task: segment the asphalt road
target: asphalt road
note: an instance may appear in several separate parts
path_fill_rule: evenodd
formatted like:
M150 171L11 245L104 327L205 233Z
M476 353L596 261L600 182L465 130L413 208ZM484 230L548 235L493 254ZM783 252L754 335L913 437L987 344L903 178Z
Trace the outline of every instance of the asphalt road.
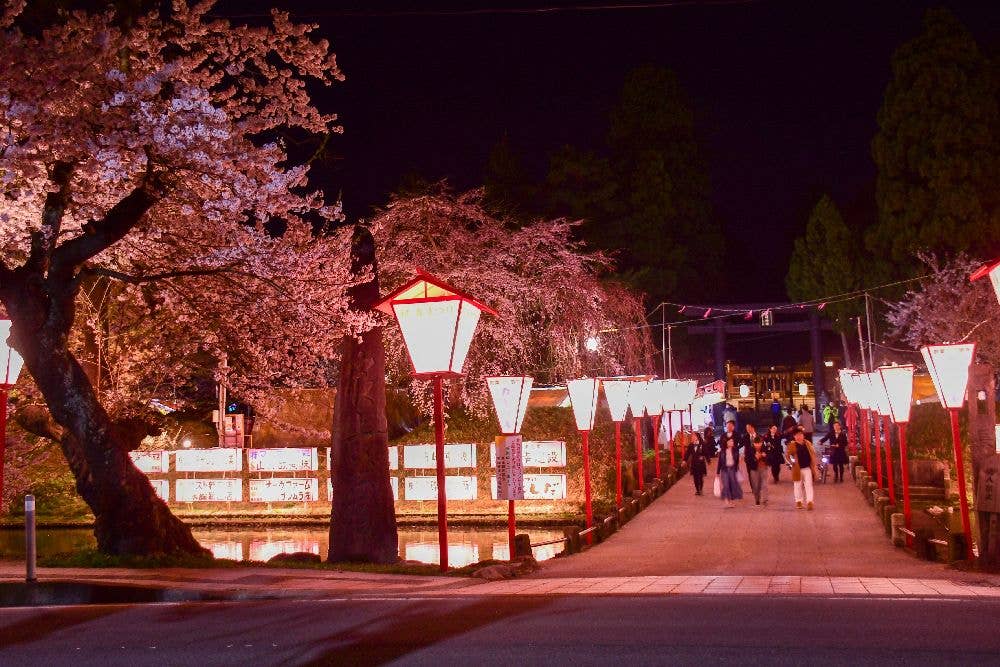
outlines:
M1000 664L1000 603L984 600L936 598L738 597L712 595L645 597L611 596L335 600L296 600L0 609L0 665L101 665L228 665L253 666L342 664L482 665L735 664L921 664Z

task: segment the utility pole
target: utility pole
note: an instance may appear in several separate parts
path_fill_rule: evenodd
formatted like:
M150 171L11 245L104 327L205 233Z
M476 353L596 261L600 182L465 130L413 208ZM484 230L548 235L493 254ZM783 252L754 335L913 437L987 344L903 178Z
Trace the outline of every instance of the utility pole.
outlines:
M673 378L673 370L672 347L672 325L667 327L668 352L669 372L668 378Z
M873 353L873 343L871 299L869 293L865 292L866 323L868 339L868 360L870 369L874 370L875 368Z
M661 314L661 342L662 366L663 376L667 377L668 358L667 335L667 329L665 319L665 306L663 302L660 302L659 307Z
M868 372L868 367L867 360L865 355L864 342L862 331L861 316L856 316L859 348L862 368L862 372Z

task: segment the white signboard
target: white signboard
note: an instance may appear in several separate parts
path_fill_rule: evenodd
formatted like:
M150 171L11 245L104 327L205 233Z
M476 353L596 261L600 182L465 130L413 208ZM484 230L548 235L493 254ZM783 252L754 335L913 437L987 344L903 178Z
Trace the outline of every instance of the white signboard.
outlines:
M394 477L390 477L390 486L392 491L394 503L399 501L399 478ZM331 498L333 493L332 481L328 479L328 497Z
M250 502L307 502L319 500L318 493L318 480L314 478L274 478L270 479L250 479L249 495Z
M520 435L512 435L508 436L497 436L494 444L496 463L496 477L497 483L496 498L503 500L519 500L524 499L523 469L522 458L522 439Z
M132 451L128 453L135 467L144 473L165 473L169 471L168 455L166 451Z
M179 450L174 453L175 459L175 471L180 472L234 472L242 470L242 450L229 448L211 448L209 449L201 449Z
M419 445L408 445L403 447L403 462L406 469L436 469L435 444L421 444ZM444 444L445 468L465 468L476 467L476 446L472 444Z
M169 480L150 480L150 481L157 496L166 502L169 502Z
M271 448L267 449L248 449L248 465L251 472L313 471L318 469L317 448Z
M437 481L435 476L417 476L405 478L404 496L405 500L437 500ZM475 500L477 496L477 478L473 476L445 476L445 489L448 500Z
M524 500L561 500L566 498L566 474L531 474L523 474L524 494ZM497 488L497 479L494 475L491 479L491 495L494 500L498 499Z
M566 447L564 441L522 441L522 462L524 467L566 467ZM496 447L494 443L491 447L491 467L496 467Z
M242 487L242 480L238 479L177 479L176 483L176 502L235 502L243 500Z

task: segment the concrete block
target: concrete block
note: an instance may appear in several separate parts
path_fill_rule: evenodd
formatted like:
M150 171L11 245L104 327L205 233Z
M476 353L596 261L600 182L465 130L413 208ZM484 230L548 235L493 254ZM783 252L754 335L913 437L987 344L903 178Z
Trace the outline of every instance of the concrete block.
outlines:
M891 540L894 547L905 547L906 543L906 536L901 529L905 527L905 516L901 513L893 513L890 518L891 532Z

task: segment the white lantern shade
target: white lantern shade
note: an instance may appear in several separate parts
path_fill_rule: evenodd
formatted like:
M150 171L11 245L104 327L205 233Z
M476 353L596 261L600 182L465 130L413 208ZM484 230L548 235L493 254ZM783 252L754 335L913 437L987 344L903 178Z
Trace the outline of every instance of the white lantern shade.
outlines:
M493 310L444 282L419 270L417 277L394 292L377 305L376 309L394 315L399 324L405 345L416 377L440 376L460 376L473 336L482 312L497 315Z
M501 433L505 435L514 435L520 433L530 396L533 378L525 376L496 376L487 378L487 383L500 426Z
M606 379L601 382L606 396L612 421L617 422L624 422L629 408L629 393L633 381L614 379Z
M988 276L990 280L998 302L1000 302L1000 259L984 266L972 274L970 279L974 281L984 277Z
M569 396L578 430L583 431L590 431L593 427L598 397L599 381L595 378L582 378L567 382Z
M3 365L1 369L5 374L2 379L2 384L8 388L16 384L18 377L23 366L23 359L20 354L9 345L8 339L10 335L11 325L11 320L0 320L0 361Z
M800 382L798 385L798 392L800 396L805 397L808 393L808 385L804 382Z
M952 344L928 345L920 349L942 406L948 409L960 409L964 403L969 377L969 370L974 358L976 343Z
M895 366L883 366L878 369L879 374L887 400L892 420L897 423L908 423L910 415L913 392L913 377L915 369L914 365L897 365Z
M885 389L878 371L874 371L866 374L870 391L869 396L872 408L880 415L885 416L891 416L891 412L888 399L885 392Z
M633 381L632 380L628 396L628 402L633 418L641 418L645 410L645 394L647 381L643 380Z
M698 389L697 380L691 379L689 380L680 380L677 386L678 390L676 401L676 409L681 410L686 409L694 402Z
M739 394L741 398L748 398L750 394L750 388L747 384L743 383L739 387Z
M662 414L663 408L661 399L662 393L662 381L654 379L646 382L643 394L643 402L647 414L651 417Z
M661 408L662 411L672 411L677 409L676 404L676 400L678 392L678 380L672 378L661 380L659 384L659 392Z

